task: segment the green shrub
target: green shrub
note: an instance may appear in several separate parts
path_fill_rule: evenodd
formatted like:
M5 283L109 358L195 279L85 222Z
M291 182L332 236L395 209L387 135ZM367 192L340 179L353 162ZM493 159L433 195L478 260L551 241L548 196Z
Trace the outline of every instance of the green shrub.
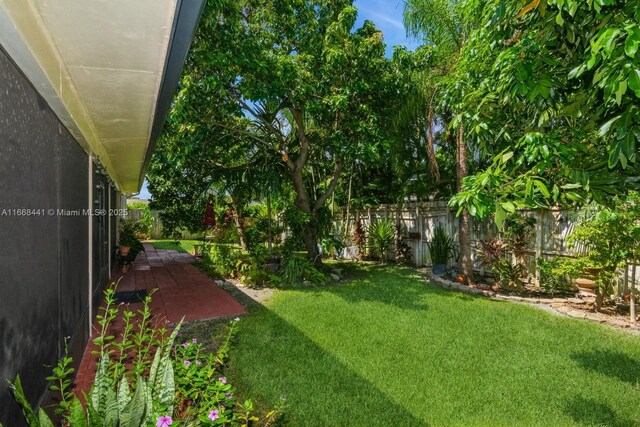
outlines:
M373 220L369 227L368 238L372 254L377 257L383 262L386 260L387 251L394 244L395 236L395 229L393 221L388 219Z
M238 263L241 258L241 251L234 246L226 244L213 244L209 253L209 258L213 267L220 276L225 277L238 277Z
M405 226L397 224L396 227L395 255L396 262L401 263L407 263L411 262L413 256L411 247L407 243L407 230Z
M298 284L306 280L313 283L323 283L326 279L325 275L317 269L309 259L303 256L296 254L292 254L283 264L280 271L280 277L284 285L291 285Z
M536 260L538 269L540 273L540 285L554 296L556 292L575 292L575 286L567 279L573 274L570 274L570 269L567 268L568 264L559 258L555 257L550 260L543 258L539 258Z
M137 237L140 229L140 225L138 221L132 220L127 220L121 221L120 226L119 240L118 243L121 246L126 246L130 248L129 255L133 260L137 254L144 251L144 247L142 243L138 237Z
M328 256L334 258L338 256L342 250L344 246L342 242L338 239L333 236L327 236L322 239L321 244L323 249L323 253Z
M437 226L434 231L433 239L427 244L429 249L432 265L446 265L453 255L454 245L453 237L448 236L443 226Z
M127 205L127 210L137 210L141 212L139 220L136 222L139 224L138 231L140 234L139 238L144 239L150 238L149 237L152 229L153 223L155 219L151 210L149 204L141 202L132 202Z

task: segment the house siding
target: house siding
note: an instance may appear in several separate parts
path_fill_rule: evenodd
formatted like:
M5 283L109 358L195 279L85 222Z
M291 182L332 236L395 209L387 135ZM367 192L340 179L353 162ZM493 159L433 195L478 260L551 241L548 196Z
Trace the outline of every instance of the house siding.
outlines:
M58 209L77 210L87 209L90 203L88 186L89 162L87 154L59 121L51 109L24 78L4 52L0 49L0 242L2 246L0 253L0 422L12 427L24 423L5 381L20 374L28 398L35 405L46 397L47 383L45 378L51 371L45 365L53 365L63 352L65 337L70 336L70 350L76 361L80 361L89 333L89 219L84 215L72 216L58 215ZM98 292L108 279L108 258L103 257L91 265L99 272L92 288ZM38 215L19 215L16 209L35 209ZM114 190L108 187L109 198ZM97 177L106 184L105 177Z

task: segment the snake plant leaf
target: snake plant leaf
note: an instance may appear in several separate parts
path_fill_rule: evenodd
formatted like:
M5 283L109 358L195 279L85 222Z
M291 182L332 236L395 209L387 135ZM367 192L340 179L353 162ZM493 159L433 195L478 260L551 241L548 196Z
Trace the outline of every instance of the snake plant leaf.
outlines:
M142 377L137 377L136 382L136 389L132 398L122 411L120 412L119 425L121 427L137 427L143 424L147 410L146 383Z
M9 386L17 402L21 408L24 417L29 427L37 427L40 425L39 421L30 404L26 398L21 382L19 375L17 375L14 383L9 382Z
M38 412L38 416L39 426L42 427L54 427L54 424L46 413L41 407Z
M79 399L75 395L70 405L68 421L70 425L74 427L88 427L86 415L85 411Z

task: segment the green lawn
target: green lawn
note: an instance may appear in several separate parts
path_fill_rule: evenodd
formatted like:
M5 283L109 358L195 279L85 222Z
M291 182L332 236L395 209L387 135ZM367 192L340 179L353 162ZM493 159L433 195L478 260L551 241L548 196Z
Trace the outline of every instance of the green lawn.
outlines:
M200 244L203 242L200 240L179 240L177 244L175 240L150 240L149 242L157 249L165 249L176 250L183 253L194 253L194 244Z
M441 290L427 285L414 269L376 266L356 267L352 265L353 280L345 285L323 288L279 291L262 307L242 319L240 330L232 352L230 372L241 394L269 406L286 398L285 425L350 426L544 426L598 425L617 426L640 425L640 337L593 324L552 315L533 308L506 302L496 302Z

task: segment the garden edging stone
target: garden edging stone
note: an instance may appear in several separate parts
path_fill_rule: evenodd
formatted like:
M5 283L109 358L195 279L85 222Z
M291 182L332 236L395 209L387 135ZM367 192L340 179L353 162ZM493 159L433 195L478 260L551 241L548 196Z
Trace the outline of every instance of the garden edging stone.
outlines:
M628 322L623 322L615 318L611 318L599 313L588 313L562 305L566 303L584 304L584 301L573 298L532 298L499 294L495 292L472 287L449 280L439 276L434 275L431 271L426 270L426 282L444 289L447 289L472 295L485 297L494 300L525 304L544 309L558 315L579 319L601 324L606 324L613 327L630 330L636 332L640 331L640 325L632 325Z

